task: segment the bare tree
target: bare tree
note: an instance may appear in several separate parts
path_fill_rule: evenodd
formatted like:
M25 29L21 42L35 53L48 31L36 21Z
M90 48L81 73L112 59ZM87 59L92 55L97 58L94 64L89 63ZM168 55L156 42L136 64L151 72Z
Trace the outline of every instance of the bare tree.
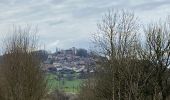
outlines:
M116 11L116 10L110 11L103 17L102 22L98 26L98 32L94 34L94 43L99 53L104 59L99 60L98 64L96 68L95 75L90 79L86 83L83 89L86 93L87 91L91 94L80 92L80 96L83 94L84 97L89 95L92 98L88 98L88 100L168 100L170 97L170 71L169 67L170 63L170 25L166 22L162 23L151 24L145 28L144 32L146 37L141 37L137 38L138 27L137 20L133 13L127 11L121 10ZM143 43L141 43L140 39L143 39Z
M118 75L123 68L121 68L121 63L123 62L123 58L128 58L134 57L131 55L134 55L136 51L135 52L135 47L137 42L136 33L138 29L137 19L132 12L130 12L123 10L109 10L107 14L104 16L102 21L98 26L99 31L93 36L95 36L94 40L95 39L94 43L99 47L103 54L104 55L108 58L108 63L110 63L110 65L108 65L112 68L113 72L112 87L113 96L112 100L115 100L117 96L120 100L121 97L119 96L121 95L120 90L121 87L120 86L121 80ZM115 78L118 77L117 79ZM117 88L119 89L116 89Z
M145 30L146 40L146 48L145 52L148 57L148 58L153 64L153 80L152 80L154 88L153 89L154 93L153 94L153 100L167 100L167 98L170 94L169 95L170 89L170 83L168 82L169 78L169 68L168 68L170 64L170 28L169 24L165 22L166 23L160 23L150 24Z
M5 53L3 57L3 60L1 68L0 66L1 71L1 75L2 79L1 78L2 83L0 86L3 93L3 96L4 100L42 100L42 99L46 94L46 82L44 74L41 69L41 64L39 60L35 55L33 52L34 51L37 49L37 43L36 30L32 30L31 27L24 28L18 27L19 28L14 28L12 35L13 36L8 37L5 42Z
M140 47L139 44L137 36L138 28L139 26L137 18L134 16L133 12L131 12L123 10L109 10L105 15L102 20L102 21L98 26L98 32L93 35L93 38L95 46L99 53L105 59L101 59L98 63L97 61L98 66L93 80L94 84L91 86L94 88L90 88L93 92L96 100L139 100L140 96L141 96L140 91L141 87L137 87L140 81L138 80L143 79L140 67L138 67L138 51ZM140 74L136 78L136 73ZM91 81L90 81L88 85L87 86L91 85Z

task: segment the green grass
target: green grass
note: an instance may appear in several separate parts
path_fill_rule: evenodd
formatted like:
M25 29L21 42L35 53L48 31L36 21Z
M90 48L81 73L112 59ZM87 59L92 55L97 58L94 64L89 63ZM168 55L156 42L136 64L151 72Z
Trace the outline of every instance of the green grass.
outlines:
M75 79L77 78L75 77L74 79L70 81L65 78L62 80L58 81L57 78L58 78L56 74L48 73L47 75L48 83L48 87L50 91L54 91L56 89L64 90L66 92L70 92L75 93L79 92L80 88L80 86L83 80L79 79ZM76 76L76 73L75 75Z

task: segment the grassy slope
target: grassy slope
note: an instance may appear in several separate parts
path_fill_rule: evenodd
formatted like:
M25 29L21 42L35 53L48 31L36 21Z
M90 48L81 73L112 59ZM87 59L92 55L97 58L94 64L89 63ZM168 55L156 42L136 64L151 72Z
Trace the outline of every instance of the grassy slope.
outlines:
M79 91L80 87L80 85L83 80L78 79L74 79L70 81L66 79L62 80L64 81L61 80L60 82L56 79L57 77L57 75L50 73L47 74L48 82L48 86L51 92L52 91L56 89L61 89L65 91L65 92L69 92L76 93Z

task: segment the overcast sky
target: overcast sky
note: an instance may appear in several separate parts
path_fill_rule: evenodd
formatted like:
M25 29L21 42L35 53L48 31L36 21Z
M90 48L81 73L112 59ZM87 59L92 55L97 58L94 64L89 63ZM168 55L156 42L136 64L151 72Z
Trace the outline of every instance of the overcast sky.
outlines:
M54 51L56 47L66 49L64 48L69 48L74 46L80 48L90 48L90 42L89 38L92 33L96 32L96 25L100 20L103 14L110 8L122 9L126 9L134 11L135 15L138 16L142 23L147 23L151 21L156 20L159 18L164 18L170 14L170 0L0 0L0 39L1 39L8 34L8 30L14 25L24 25L28 24L34 26L38 26L41 45L45 45L45 48L48 50Z

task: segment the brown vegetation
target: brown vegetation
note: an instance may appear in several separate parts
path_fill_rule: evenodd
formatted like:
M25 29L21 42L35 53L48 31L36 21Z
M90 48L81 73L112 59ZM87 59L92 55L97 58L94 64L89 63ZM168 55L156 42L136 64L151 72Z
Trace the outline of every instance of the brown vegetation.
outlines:
M138 30L139 26L137 19L132 12L124 11L125 10L118 11L114 10L112 11L110 10L103 18L101 23L98 26L98 32L94 34L94 42L95 46L101 55L105 57L105 60L101 60L97 68L95 75L93 76L83 84L82 89L78 97L82 100L168 100L170 93L170 89L169 76L170 74L168 66L169 66L170 46L170 30L169 24L165 23L153 24L145 28L145 34L146 38L137 37L139 32ZM143 42L139 41L143 38Z
M46 94L46 83L45 79L44 74L40 68L41 66L41 64L34 54L33 55L32 51L36 50L37 39L35 35L30 33L32 30L29 29L31 28L20 29L22 28L17 28L13 31L13 35L11 37L7 38L4 44L5 44L5 53L3 57L2 65L0 66L1 74L0 72L1 77L0 84L1 95L2 99L0 100L42 100L42 99Z

